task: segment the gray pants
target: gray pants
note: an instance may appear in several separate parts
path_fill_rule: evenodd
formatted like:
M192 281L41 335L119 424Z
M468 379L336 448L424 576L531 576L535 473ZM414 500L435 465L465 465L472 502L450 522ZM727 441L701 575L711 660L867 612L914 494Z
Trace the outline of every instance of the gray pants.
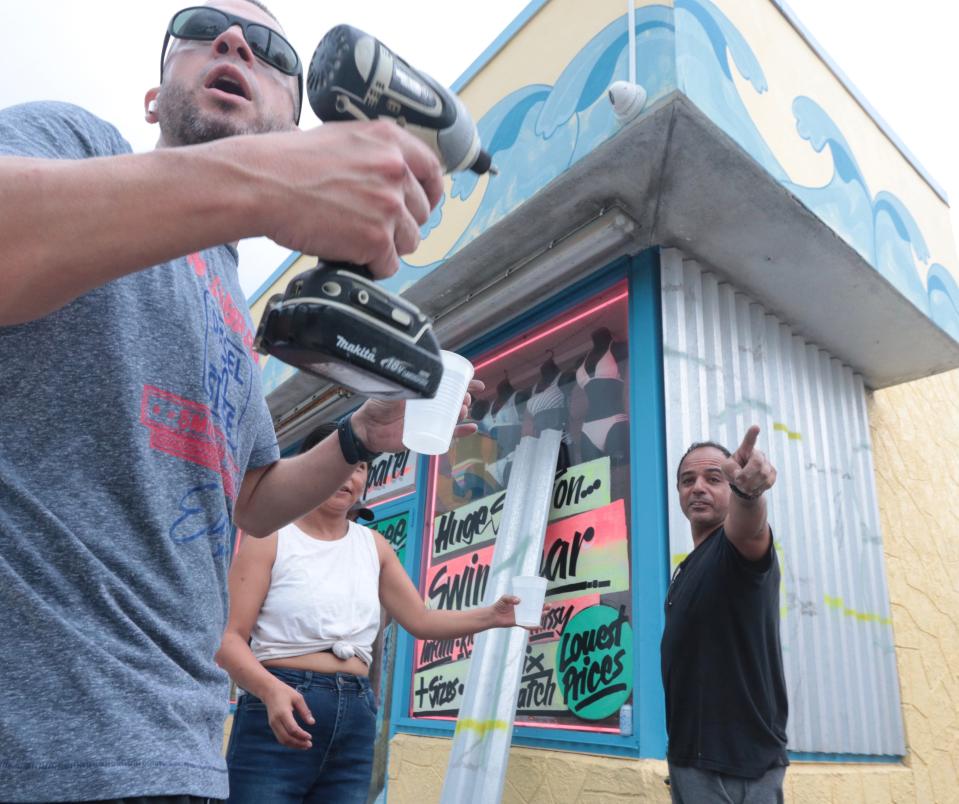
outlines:
M689 767L682 767L669 764L670 790L673 804L783 804L783 783L786 767L774 767L757 779L750 779Z

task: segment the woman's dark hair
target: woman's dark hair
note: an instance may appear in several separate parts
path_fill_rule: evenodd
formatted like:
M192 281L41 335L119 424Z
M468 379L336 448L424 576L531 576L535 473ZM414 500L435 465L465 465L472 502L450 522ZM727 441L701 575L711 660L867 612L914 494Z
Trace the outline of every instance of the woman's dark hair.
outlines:
M307 452L323 440L336 431L338 425L334 422L328 422L320 425L310 432L303 440L297 452L298 455Z

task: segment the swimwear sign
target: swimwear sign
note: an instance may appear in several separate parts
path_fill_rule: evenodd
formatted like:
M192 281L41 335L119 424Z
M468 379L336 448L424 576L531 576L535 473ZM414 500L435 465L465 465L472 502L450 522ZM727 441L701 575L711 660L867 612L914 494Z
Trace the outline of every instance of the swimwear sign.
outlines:
M506 492L499 492L442 514L434 519L433 561L468 547L477 547L494 542L499 529L500 518L505 502ZM571 467L558 473L555 479L549 521L554 521L608 505L610 501L610 458L603 457L598 459Z
M618 500L609 505L556 522L547 528L541 572L548 580L546 596L550 602L596 593L605 595L614 592L629 591L629 558L624 501Z
M557 649L557 665L560 688L569 709L578 717L588 720L601 720L615 714L628 699L632 689L633 663L632 629L622 605L618 610L602 604L585 609L572 619L560 638Z
M469 553L430 568L427 573L427 602L429 607L433 609L463 610L473 608L482 604L491 565L494 547L491 545Z

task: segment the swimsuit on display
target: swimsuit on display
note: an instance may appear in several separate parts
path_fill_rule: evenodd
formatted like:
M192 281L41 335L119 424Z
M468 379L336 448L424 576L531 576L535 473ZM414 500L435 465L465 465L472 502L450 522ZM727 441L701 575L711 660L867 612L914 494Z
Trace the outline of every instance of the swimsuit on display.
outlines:
M521 424L520 418L516 403L517 392L514 391L494 414L492 407L482 421L486 425L486 429L492 433L497 427L512 426L517 426Z
M616 383L621 386L623 382L618 362L612 352L612 341L604 353L599 359L591 373L586 370L586 359L581 363L576 372L576 381L587 395L592 408L597 401L594 394L590 393L589 385L601 380ZM615 407L620 408L619 412L613 412L606 416L582 422L582 432L586 438L597 451L604 452L609 433L616 424L628 422L627 414L621 410L621 404L617 394ZM601 406L609 409L609 401Z
M533 395L529 398L526 404L529 411L534 417L542 412L566 408L566 395L563 390L559 388L560 373L557 373L552 382L541 391L537 391L535 387Z
M537 434L547 429L562 429L562 443L570 444L571 440L566 428L567 408L567 394L558 386L562 375L558 371L552 381L543 389L538 391L534 385L533 394L527 401L527 408L533 418L535 430Z
M583 388L593 380L598 379L622 380L618 362L612 352L612 341L605 353L597 362L591 374L585 368L586 360L583 361L577 369L576 374L577 383Z

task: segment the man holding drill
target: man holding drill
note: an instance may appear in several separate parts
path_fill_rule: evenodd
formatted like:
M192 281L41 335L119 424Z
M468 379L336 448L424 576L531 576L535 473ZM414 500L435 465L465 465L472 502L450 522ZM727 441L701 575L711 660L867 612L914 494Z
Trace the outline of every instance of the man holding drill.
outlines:
M403 404L367 401L339 433L296 458L281 461L252 350L253 328L238 282L236 240L264 234L287 248L368 266L379 279L395 272L399 255L415 250L422 225L442 193L441 167L429 149L389 122L334 124L305 132L295 129L302 100L302 65L270 12L256 0L216 0L173 15L163 47L161 84L145 94L146 119L161 129L156 151L135 156L114 128L77 107L52 103L27 104L0 111L0 236L5 248L0 301L0 359L8 384L0 403L0 683L5 698L0 713L0 800L17 802L106 800L197 801L227 797L226 771L220 751L228 681L212 661L226 618L225 577L232 526L263 536L312 509L340 486L358 460L400 447ZM17 376L28 380L29 390L12 385Z

